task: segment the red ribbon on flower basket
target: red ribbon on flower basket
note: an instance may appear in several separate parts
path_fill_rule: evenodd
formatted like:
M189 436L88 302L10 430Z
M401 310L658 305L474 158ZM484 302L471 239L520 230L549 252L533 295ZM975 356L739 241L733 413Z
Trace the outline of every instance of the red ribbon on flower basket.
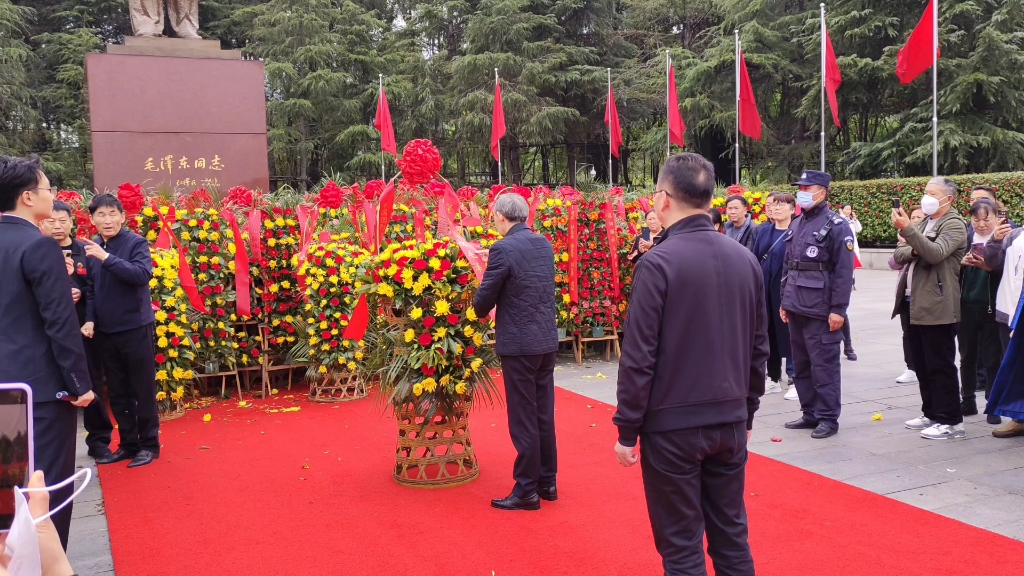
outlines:
M186 252L184 248L175 236L168 222L162 213L157 208L156 213L162 225L162 229L166 230L172 240L177 247L179 258L179 268L178 273L180 284L188 297L189 301L195 309L205 314L207 311L204 300L200 294L186 257Z
M155 248L160 249L170 249L172 245L170 233L170 229L161 226L159 235L154 245ZM173 226L176 221L176 214L174 206L169 206L167 218L170 220L170 225ZM152 208L159 213L159 208L155 197L152 202Z
M463 235L460 228L455 221L461 210L461 204L455 192L447 181L445 181L445 189L442 198L438 201L437 208L438 232L438 237L447 237L452 238Z
M651 210L651 205L649 201L646 197L639 197L638 201L645 214Z
M247 227L249 235L249 240L253 255L257 262L262 259L262 221L263 217L260 209L253 209L249 211L247 219Z
M608 252L608 256L612 273L613 290L616 297L620 296L620 284L618 260L617 237L617 227L613 209L613 202L610 200L604 203L603 210L607 236Z
M364 247L372 253L376 253L377 249L377 211L371 201L363 199L361 207L366 225L366 232L364 238Z
M412 199L409 203L411 207L415 210L414 217L414 230L416 241L423 244L426 240L425 219L427 211L427 206L422 200L416 199Z
M572 303L578 303L579 299L578 240L578 228L579 208L577 202L572 201L569 207L568 230L568 240L569 270L568 269L570 297Z
M626 220L626 215L624 199L624 192L621 187L615 186L610 189L609 194L610 198L614 201L617 217L620 220Z
M378 203L377 216L378 214L377 237L374 246L374 252L376 252L385 240L386 233L388 229L393 211L396 193L395 182L396 175L387 184L380 196Z
M224 218L229 224L234 237L235 255L236 307L239 317L247 318L252 316L251 309L250 279L248 254L237 221L237 215L230 209L225 209L223 213Z
M364 337L369 325L369 311L365 292L360 297L357 303L347 326L343 332L342 338L358 342Z

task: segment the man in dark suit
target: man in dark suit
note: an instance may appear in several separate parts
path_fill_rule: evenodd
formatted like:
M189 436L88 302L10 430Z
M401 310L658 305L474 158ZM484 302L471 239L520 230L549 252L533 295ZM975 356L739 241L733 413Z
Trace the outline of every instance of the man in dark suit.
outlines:
M505 510L539 510L541 500L557 501L556 479L557 463L554 423L554 369L558 344L555 310L554 254L552 246L543 236L535 235L525 224L530 210L524 198L516 194L506 194L499 197L494 206L494 226L504 238L490 248L486 272L473 304L476 314L482 318L496 306L496 350L501 359L511 437L517 452L513 472L515 487L507 498L492 500L492 507Z
M74 238L74 221L72 209L68 204L56 200L53 205L53 218L50 227L50 235L58 242L65 254L69 254L75 268L71 275L72 285L72 295L80 326L85 325L87 309L94 297L91 278L88 274L87 261L84 243ZM111 454L109 447L112 438L113 426L106 405L106 398L103 392L103 379L99 364L99 353L92 338L82 337L88 361L90 376L97 399L83 410L83 423L87 433L86 440L89 455L95 458L103 458Z
M74 474L77 424L76 406L87 406L94 398L68 276L73 271L70 259L63 258L58 244L40 232L39 224L51 216L54 193L38 159L0 157L0 263L3 288L0 292L0 382L28 384L33 390L34 463L50 484L59 483ZM62 544L66 548L73 507L70 503L52 517ZM73 494L73 485L50 493L51 509L63 503ZM67 395L73 402L62 401L57 394Z
M769 354L764 284L760 266L748 248L716 232L707 213L715 188L714 166L698 155L689 153L672 156L661 169L653 206L666 228L659 243L639 261L635 274L618 376L617 409L612 421L618 426L617 458L624 467L640 462L656 548L661 555L666 576L707 576L703 538L705 534L717 575L754 576L754 566L749 545L744 493L747 446L754 415L765 389L765 367ZM639 436L643 454L635 453Z
M81 330L85 336L95 338L108 391L111 408L118 424L119 445L116 451L105 457L97 458L96 464L104 465L131 459L129 469L146 465L159 458L160 447L154 343L154 315L149 284L153 274L152 258L149 246L144 238L124 228L125 214L123 206L114 195L100 194L93 197L89 206L92 221L99 233L98 239L84 241L94 298L87 307L85 324Z

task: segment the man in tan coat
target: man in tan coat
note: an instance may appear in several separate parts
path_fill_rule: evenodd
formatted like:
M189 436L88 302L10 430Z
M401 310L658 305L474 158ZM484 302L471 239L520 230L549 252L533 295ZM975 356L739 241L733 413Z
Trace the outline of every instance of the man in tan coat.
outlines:
M200 39L198 32L199 27L198 4L199 0L129 0L129 9L134 36L158 37L163 35L165 7L169 17L171 26L178 38L193 39Z
M906 422L906 428L921 431L921 437L928 439L966 438L961 408L959 382L956 363L956 330L960 317L960 293L959 274L961 262L967 250L967 226L954 208L956 185L948 179L937 176L929 181L920 205L927 218L914 226L903 209L893 209L891 220L906 243L895 250L894 259L896 263L909 266L907 273L901 276L893 316L897 316L909 296L910 324L907 333L911 356L917 373L922 399L922 416Z

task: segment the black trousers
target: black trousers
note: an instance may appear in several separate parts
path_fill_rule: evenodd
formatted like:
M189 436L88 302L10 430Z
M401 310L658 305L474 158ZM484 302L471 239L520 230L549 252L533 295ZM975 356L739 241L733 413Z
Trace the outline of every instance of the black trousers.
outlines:
M957 367L955 363L957 324L931 325L917 325L911 324L908 331L910 338L911 349L922 398L922 412L925 417L942 424L955 425L963 422L960 402L961 398Z
M998 323L999 336L1002 349L1002 356L1005 356L1009 346L1011 330L1007 324Z
M902 334L902 341L904 360L908 370L914 371L915 370L910 348L908 329L910 325L910 304L909 299L905 299L900 309L899 315L901 324Z
M510 436L517 453L513 469L515 484L513 494L522 498L536 493L538 487L555 487L557 468L557 454L554 421L554 381L553 374L557 352L547 354L516 356L502 356L501 361L508 414Z
M841 409L841 376L840 347L843 336L841 331L830 332L828 321L789 312L788 317L793 360L795 368L794 384L796 385L804 417L811 421L827 422L837 427Z
M72 476L75 472L77 421L77 408L69 402L63 401L35 402L33 406L34 446L34 469L43 471L46 485L54 485ZM63 546L66 551L72 514L72 504L70 503L51 517ZM70 498L74 491L74 485L49 492L51 510Z
M112 437L113 427L107 406L107 397L97 343L93 338L83 338L85 347L90 375L96 399L83 409L83 422L87 433L86 444L91 450L102 453L108 450Z
M852 336L850 322L848 317L844 317L844 321L843 325L841 329L843 334L844 350L848 352L853 350L852 341Z
M109 394L110 406L117 424L120 439L119 448L131 454L143 449L159 454L159 419L156 393L154 339L154 325L150 324L139 328L115 333L96 332L97 344L100 348L100 356Z
M1002 360L1002 348L999 335L999 325L995 319L994 313L990 313L985 309L963 306L961 320L958 330L959 353L961 358L960 373L961 392L964 400L974 399L978 385L977 375L980 370L984 372L985 377L982 385L987 399Z
M716 576L753 576L755 572L751 551L748 542L748 526L744 500L747 445L745 421L737 423L657 433L645 433L640 435L641 465L647 504L657 550L662 557L665 576L707 576L703 542L706 533L707 553L712 558Z

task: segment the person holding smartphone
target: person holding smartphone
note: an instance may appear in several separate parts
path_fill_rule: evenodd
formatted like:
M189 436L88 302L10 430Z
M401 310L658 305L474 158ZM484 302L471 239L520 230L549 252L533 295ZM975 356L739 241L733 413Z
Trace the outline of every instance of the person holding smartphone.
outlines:
M80 327L86 323L86 312L94 297L91 275L88 274L88 264L84 244L73 236L74 224L72 209L67 203L55 201L53 207L53 215L50 235L58 242L66 256L72 260L73 268L70 276L72 286L71 290ZM111 452L109 448L112 438L113 426L106 405L106 398L103 388L103 377L99 362L99 353L92 338L82 336L84 344L94 391L97 395L98 401L91 404L83 410L83 422L87 433L86 440L89 457L98 458L109 456Z
M994 269L985 264L984 249L998 225L998 207L986 198L974 202L970 211L973 234L969 239L972 247L963 258L960 276L961 292L961 318L958 330L958 343L961 360L960 373L962 401L960 406L964 416L978 415L976 398L978 366L983 368L985 377L983 389L987 400L1002 358L1002 352L995 312L997 293L1003 273L1002 268ZM1000 424L998 416L989 415L989 424Z
M0 294L0 382L19 382L29 384L33 393L33 438L35 467L55 484L69 478L75 471L77 420L76 406L87 406L94 398L78 321L69 289L67 262L56 242L40 233L38 225L51 217L54 193L38 159L0 157L0 256L0 277L4 280ZM70 503L52 517L62 544L66 549L72 511ZM52 502L62 503L72 495L73 485L54 491ZM61 401L64 395L73 402Z
M650 209L645 215L646 226L637 237L627 258L631 263L636 264L655 244L659 238L663 228L654 211Z

